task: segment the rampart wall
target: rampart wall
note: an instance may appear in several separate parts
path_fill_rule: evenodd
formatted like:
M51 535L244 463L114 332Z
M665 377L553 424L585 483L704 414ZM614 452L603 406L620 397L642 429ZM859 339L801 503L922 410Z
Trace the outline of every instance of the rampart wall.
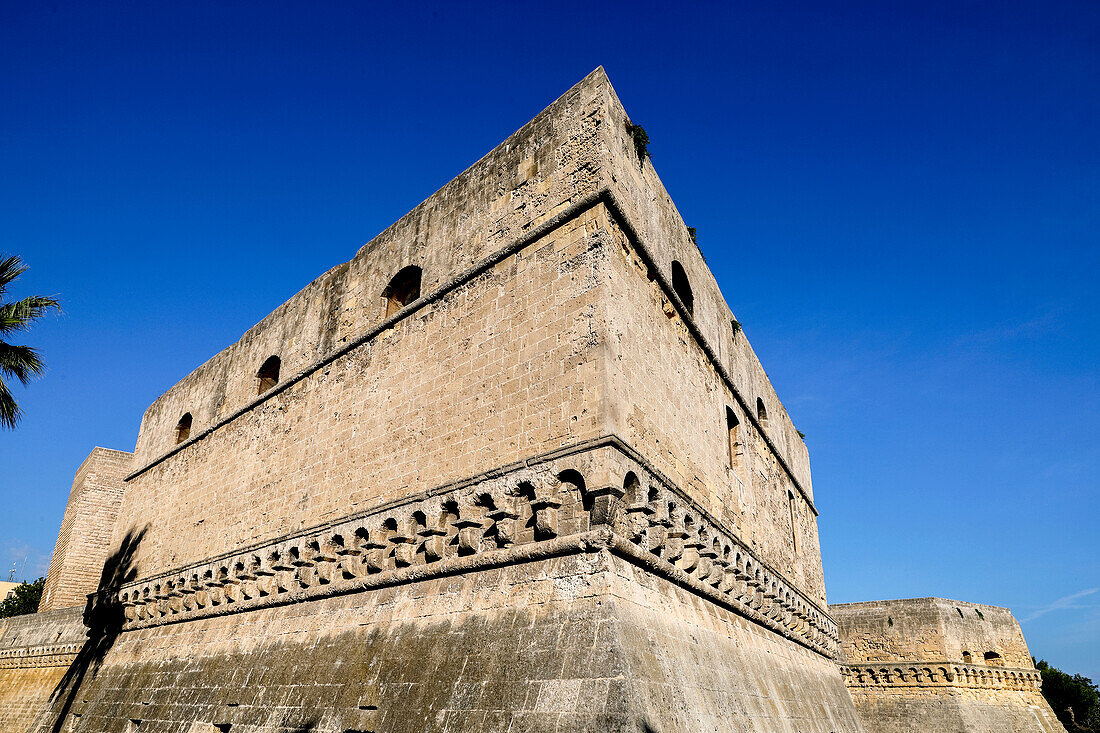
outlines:
M383 321L382 293L390 277L406 264L419 265L424 273L423 294L432 293L506 249L526 244L525 237L542 225L585 206L601 193L611 196L644 241L664 286L671 284L671 262L681 261L691 282L697 304L692 320L693 334L702 340L747 407L753 408L760 398L771 414L766 436L798 485L812 498L807 451L743 334L732 329L733 314L648 159L639 164L626 128L628 117L601 67L592 73L508 139L359 250L354 259L325 273L252 328L237 342L206 362L152 404L143 418L134 465L137 470L174 449L174 425L185 412L193 415L192 437L255 402L256 369L270 354L281 354L284 375L293 375L363 336Z
M164 571L336 519L601 435L600 331L596 326L593 234L585 234L591 223L583 216L561 226L535 244L491 268L304 379L291 384L236 419L130 480L128 497L116 534L150 528L133 561L140 576Z
M25 733L48 707L50 697L83 647L86 637L82 619L83 607L72 607L0 620L0 733Z
M606 83L604 90L607 100L607 170L611 174L604 180L633 238L647 254L646 264L675 305L711 366L734 395L746 417L745 427L767 446L788 478L812 505L813 497L808 451L742 330L734 325L735 317L699 248L692 240L684 221L648 157L640 166L630 137L622 134L630 120L611 85ZM682 264L695 303L688 316L672 289L674 261ZM767 424L761 424L755 411L758 401L764 404L768 415ZM736 280L728 285L735 288Z
M832 662L712 603L701 603L689 590L640 570L625 559L593 547L595 551L560 554L491 571L421 579L365 594L342 595L230 616L215 616L122 634L102 664L75 691L63 690L49 713L55 724L38 729L119 732L136 729L150 733L197 730L346 731L548 731L799 730L805 733L857 733L862 730Z
M892 659L939 660L962 664L977 664L990 667L1033 668L1032 659L1019 625L1009 609L998 607L937 598L923 598L891 601L874 601L830 606L843 628L843 657L851 662L873 662Z
M1020 627L1008 609L936 598L833 605L829 608L838 623L841 640L842 674L866 728L873 733L899 733L916 730L956 731L960 733L1064 732L1041 693L1041 675L1034 667Z
M672 305L658 283L647 277L644 255L617 226L612 229L620 246L609 260L606 278L607 348L608 430L639 450L693 496L798 587L811 594L820 605L826 604L815 511L776 462L775 454L688 330L688 321ZM732 411L738 423L732 436L727 425L727 411Z
M17 683L40 691L55 680L39 731L159 733L258 727L286 730L745 730L860 731L836 665L838 630L826 611L807 453L647 158L639 161L627 134L627 116L599 69L500 146L360 250L353 260L330 270L153 403L145 414L99 591L85 612L89 635L59 680L43 665L24 666ZM394 274L411 265L422 273L418 291L397 306L383 301ZM0 712L0 730L23 730L32 706ZM278 377L259 367L278 356ZM727 409L740 427L731 445Z

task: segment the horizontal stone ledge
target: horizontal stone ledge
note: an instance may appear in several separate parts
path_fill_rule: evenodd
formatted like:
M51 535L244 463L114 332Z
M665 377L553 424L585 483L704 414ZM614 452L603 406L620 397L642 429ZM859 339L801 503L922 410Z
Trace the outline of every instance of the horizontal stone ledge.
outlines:
M610 552L655 575L662 577L810 650L829 658L835 658L835 650L792 630L761 612L731 598L666 561L649 553L607 529L603 528L571 535L464 556L449 557L430 563L389 570L357 578L335 580L305 588L199 608L126 623L123 631L131 631L329 598L445 577L467 574L574 554Z
M839 645L836 623L802 590L761 561L749 547L622 441L608 437L567 448L480 476L480 480L459 482L315 528L222 555L217 561L198 563L101 591L90 599L108 613L116 613L125 630L290 603L545 558L603 547L768 629L827 656L834 656Z
M594 438L567 445L474 475L384 502L376 506L317 525L248 545L194 562L182 567L156 573L125 585L129 587L173 578L197 568L228 561L249 553L261 552L283 543L319 535L342 526L429 500L442 498L451 493L468 489L528 469L542 470L545 466L567 459L581 459L585 455L602 448L611 448L638 467L638 474L648 473L650 482L661 486L717 531L726 536L760 568L794 590L795 584L783 574L749 550L749 546L714 516L620 436L610 433ZM805 593L795 591L803 603L826 621L832 638L839 641L834 622L825 609Z
M909 688L944 689L949 688L1024 691L1041 689L1041 673L1035 669L982 666L941 661L937 662L921 661L895 661L886 662L854 663L840 665L847 686L851 688Z
M84 643L67 643L58 645L42 645L23 647L8 648L0 651L0 660L19 657L38 656L79 652Z

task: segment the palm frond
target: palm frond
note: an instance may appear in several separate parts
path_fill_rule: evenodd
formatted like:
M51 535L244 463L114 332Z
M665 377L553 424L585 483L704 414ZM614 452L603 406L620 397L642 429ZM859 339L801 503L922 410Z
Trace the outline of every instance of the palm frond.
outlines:
M28 266L17 256L0 255L0 337L4 337L12 333L27 330L33 322L45 315L50 310L61 311L59 300L50 296L30 296L14 302L3 303L3 297L9 286L27 270ZM10 344L0 339L0 428L14 429L22 413L4 378L13 376L26 386L32 379L44 373L44 364L36 350L30 346Z
M45 366L35 348L9 344L0 341L0 374L15 376L22 384L27 385L34 377L39 376L44 372Z
M43 316L51 309L60 312L61 308L59 301L51 296L30 296L19 301L0 304L0 336L28 329L33 322Z
M11 429L15 428L22 414L22 412L3 380L0 378L0 427Z
M20 257L13 255L11 256L0 256L0 296L4 293L8 285L29 269L27 265L23 263Z

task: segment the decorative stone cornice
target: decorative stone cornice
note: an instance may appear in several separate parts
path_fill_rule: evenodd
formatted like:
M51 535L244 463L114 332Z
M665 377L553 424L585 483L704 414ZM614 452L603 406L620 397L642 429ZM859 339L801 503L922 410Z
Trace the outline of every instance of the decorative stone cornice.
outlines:
M54 645L44 645L12 648L0 650L0 669L30 668L45 667L66 667L72 663L82 648L83 643L67 643Z
M564 451L482 476L478 482L467 482L379 508L374 511L233 554L126 584L104 602L121 604L125 631L309 600L574 553L607 550L824 655L835 658L839 640L835 622L807 596L756 557L748 547L618 440L611 438L575 450Z
M893 661L841 665L841 671L847 686L853 688L876 687L903 688L952 688L1039 691L1041 687L1041 674L1037 669L1007 668L945 662L905 662Z

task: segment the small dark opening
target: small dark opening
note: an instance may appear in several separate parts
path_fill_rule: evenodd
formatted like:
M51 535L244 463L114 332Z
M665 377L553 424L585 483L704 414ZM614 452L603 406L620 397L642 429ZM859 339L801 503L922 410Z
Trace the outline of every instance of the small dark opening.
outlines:
M734 469L739 468L741 450L739 436L739 421L731 408L727 406L726 411L727 442L729 467Z
M694 300L691 287L685 272L681 264L677 261L673 261L671 267L673 288L677 296L691 315L694 315Z
M984 652L984 659L987 661L999 659L1002 657L997 653L992 651Z
M798 533L797 510L795 504L795 498L794 493L788 490L788 503L791 527L792 543L795 554L799 553L800 549Z
M410 265L399 271L391 280L383 292L383 297L385 304L385 316L389 317L420 297L422 274L421 268Z
M281 363L279 356L270 356L263 364L260 368L257 374L258 380L258 389L257 394L262 394L272 388L278 383Z
M624 496L627 502L634 503L639 502L643 499L640 495L640 484L639 480L634 472L628 472L624 480Z
M229 733L232 727L232 723L219 723L214 726L216 730L220 733Z
M758 398L757 401L757 413L758 421L762 427L767 427L768 423L768 416L767 411L762 399Z
M968 651L963 651L962 653L963 661L966 663L972 663L972 654Z
M179 444L185 441L189 438L192 425L192 415L188 412L181 417L176 427L176 444Z

